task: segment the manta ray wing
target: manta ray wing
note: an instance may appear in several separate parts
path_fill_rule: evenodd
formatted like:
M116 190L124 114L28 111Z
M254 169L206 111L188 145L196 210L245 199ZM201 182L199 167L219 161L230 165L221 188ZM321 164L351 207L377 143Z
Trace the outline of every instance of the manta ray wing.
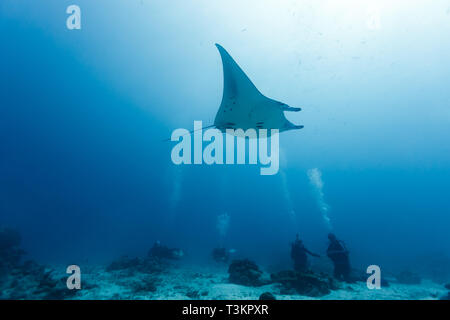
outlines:
M227 129L241 129L246 130L250 128L257 129L278 129L280 132L293 129L300 129L304 126L298 126L293 124L285 118L284 111L300 111L300 108L294 108L290 107L285 104L266 97L262 95L252 82L227 51L221 46L216 44L221 56L223 67L224 84L222 100L220 107L216 115L214 123L215 127L223 131Z

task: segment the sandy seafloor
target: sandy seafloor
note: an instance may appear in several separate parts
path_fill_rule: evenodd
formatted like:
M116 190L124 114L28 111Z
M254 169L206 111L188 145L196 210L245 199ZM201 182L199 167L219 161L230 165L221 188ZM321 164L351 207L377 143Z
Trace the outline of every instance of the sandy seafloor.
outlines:
M448 293L442 284L438 284L429 280L422 280L421 285L409 285L390 282L388 287L383 287L378 290L369 290L364 282L358 282L350 284L341 282L339 284L340 289L336 290L325 296L315 298L301 295L286 295L280 294L280 284L272 284L259 287L252 287L228 283L227 266L210 267L186 266L182 265L168 269L165 273L158 275L159 280L155 292L143 291L136 294L135 285L139 283L144 283L146 278L154 276L143 273L128 274L122 271L107 272L104 267L96 266L88 266L82 274L82 287L73 298L78 299L140 299L163 300L169 299L184 300L188 299L201 300L257 300L262 293L270 291L278 300L297 300L314 299L337 300L350 300L354 299L365 300L436 300ZM83 282L86 283L87 288L83 288Z
M448 290L444 287L444 283L437 283L423 278L420 284L401 284L394 279L386 278L390 285L377 289L368 289L365 282L346 283L337 281L337 289L326 295L318 297L314 297L283 293L281 284L276 283L255 287L233 284L229 282L228 265L222 264L215 264L197 265L182 263L169 264L162 272L153 273L139 272L132 268L125 268L112 271L107 270L107 266L88 264L81 266L81 289L69 291L66 287L66 280L69 275L65 273L67 266L59 265L45 266L45 270L51 270L51 281L45 280L45 276L36 277L31 273L18 272L7 275L0 289L0 299L58 299L109 300L113 299L140 300L144 299L155 300L258 300L261 294L269 292L275 296L277 300L304 300L309 299L340 300L437 300L448 294ZM269 280L270 274L265 271L261 277ZM54 288L59 288L53 293L49 294Z

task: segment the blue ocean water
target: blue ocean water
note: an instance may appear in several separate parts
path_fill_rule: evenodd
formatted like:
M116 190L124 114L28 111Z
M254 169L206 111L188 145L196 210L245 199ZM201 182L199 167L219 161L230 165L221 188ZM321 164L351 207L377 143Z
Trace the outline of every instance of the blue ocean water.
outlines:
M410 270L422 273L448 269L450 262L450 143L450 1L386 1L179 1L113 0L29 1L4 0L0 1L0 225L15 228L22 234L24 248L30 257L46 263L81 264L84 260L104 262L123 254L144 255L155 241L184 249L188 261L207 264L211 249L220 245L236 249L236 254L267 266L290 266L289 245L298 232L309 249L322 253L326 250L328 233L332 231L349 246L353 266L364 269L373 263L389 270ZM170 154L173 142L162 142L177 128L192 129L194 120L202 120L205 125L212 124L222 97L222 62L214 43L220 43L229 52L263 94L303 110L286 116L306 128L280 134L280 173L263 177L255 165L173 165ZM76 3L81 9L81 30L68 30L66 7ZM217 217L226 213L230 223L223 237L218 231ZM321 174L320 187L307 177L312 168Z

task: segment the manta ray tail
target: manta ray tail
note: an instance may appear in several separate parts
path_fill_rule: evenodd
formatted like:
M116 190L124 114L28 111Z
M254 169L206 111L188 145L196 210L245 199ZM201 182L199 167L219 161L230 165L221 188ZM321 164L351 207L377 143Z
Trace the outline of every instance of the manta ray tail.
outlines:
M211 128L215 127L215 125L208 125L210 126L203 127L199 129L188 131L190 132L182 136L185 136L189 134L191 134L197 131ZM170 141L171 141L171 138L167 138L161 141L165 142Z

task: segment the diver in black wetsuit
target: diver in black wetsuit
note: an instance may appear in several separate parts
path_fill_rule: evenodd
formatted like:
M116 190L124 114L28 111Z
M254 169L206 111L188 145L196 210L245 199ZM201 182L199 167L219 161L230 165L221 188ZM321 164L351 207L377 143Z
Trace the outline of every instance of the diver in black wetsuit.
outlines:
M350 272L351 270L349 258L349 252L346 247L344 243L336 238L336 237L332 232L327 236L330 241L329 246L327 250L327 255L332 261L334 265L334 277L340 280L343 280L349 282L350 280Z
M221 263L227 263L229 259L230 255L228 250L226 248L220 247L218 248L214 248L212 252L212 256L215 261Z
M320 255L313 253L306 248L303 243L299 238L299 236L297 233L295 242L291 244L291 258L293 259L294 263L294 269L297 271L306 271L308 268L308 259L307 254L308 254L315 257L320 257Z
M153 257L161 259L168 259L177 260L183 257L184 254L182 250L177 248L169 248L166 246L161 244L160 241L156 241L152 248L150 250L148 254L151 257Z

